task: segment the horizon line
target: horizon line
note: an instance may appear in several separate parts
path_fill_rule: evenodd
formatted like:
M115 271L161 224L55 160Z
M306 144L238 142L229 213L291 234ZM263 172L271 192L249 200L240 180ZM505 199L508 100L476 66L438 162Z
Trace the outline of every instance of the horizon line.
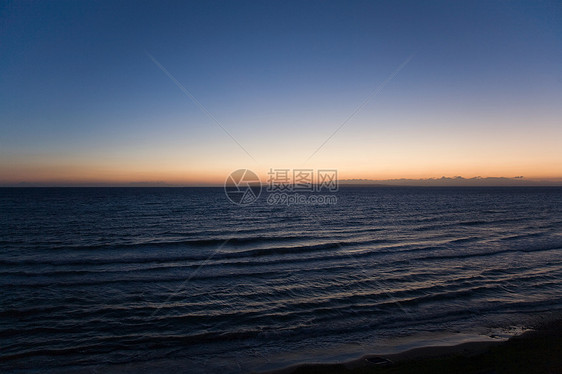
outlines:
M562 177L548 178L524 178L523 176L511 177L478 177L465 178L461 176L449 177L442 176L438 178L434 177L422 178L404 178L370 179L357 178L351 179L338 179L337 184L343 186L356 186L360 187L377 186L385 187L400 186L412 186L429 187L433 186L437 187L441 186L448 187L468 187L475 186L491 187L496 186L500 187L517 186L537 186L551 187L562 186ZM155 181L134 181L128 182L106 181L22 181L18 182L0 182L0 187L5 188L50 187L162 187L224 187L224 183L210 182L177 182ZM268 183L260 180L263 186Z

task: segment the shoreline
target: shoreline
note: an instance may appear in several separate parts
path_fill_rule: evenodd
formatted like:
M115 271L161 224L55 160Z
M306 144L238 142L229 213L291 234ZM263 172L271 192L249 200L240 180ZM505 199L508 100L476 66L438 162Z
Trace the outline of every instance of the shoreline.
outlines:
M562 373L562 319L557 319L536 326L532 329L502 341L473 341L453 345L429 346L414 348L402 352L389 354L366 354L357 359L338 363L305 363L294 365L279 369L261 372L259 374L302 374L325 373L443 373L447 372L485 374L491 373Z

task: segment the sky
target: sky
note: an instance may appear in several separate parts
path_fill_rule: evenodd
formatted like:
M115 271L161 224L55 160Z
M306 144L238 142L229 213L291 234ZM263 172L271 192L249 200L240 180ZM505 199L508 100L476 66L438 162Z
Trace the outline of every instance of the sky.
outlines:
M26 183L57 185L99 183L162 182L180 185L222 184L231 171L246 167L265 177L269 169L337 169L341 179L437 178L443 176L521 177L547 180L562 179L562 4L558 1L182 1L63 1L41 2L2 1L0 5L0 185Z

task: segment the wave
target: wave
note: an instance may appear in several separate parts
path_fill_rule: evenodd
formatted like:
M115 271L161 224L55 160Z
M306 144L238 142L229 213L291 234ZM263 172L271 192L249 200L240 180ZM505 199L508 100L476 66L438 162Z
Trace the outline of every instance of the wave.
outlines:
M222 253L212 253L206 256L174 256L139 258L71 260L60 260L56 262L45 262L38 260L24 262L25 265L55 265L62 266L75 265L83 268L92 265L107 265L126 264L130 266L140 264L173 263L195 261L195 264L175 264L168 267L160 267L144 269L136 268L111 272L107 271L67 270L50 272L45 270L29 271L6 271L1 274L12 276L4 286L11 287L25 286L30 287L37 287L50 285L57 286L78 286L123 282L172 282L186 277L187 275L166 276L163 271L169 272L179 268L185 269L216 268L220 269L226 266L241 266L251 268L258 266L266 270L250 272L231 272L200 274L192 277L193 280L229 277L236 277L258 276L285 270L268 269L267 266L286 264L324 262L331 263L344 259L359 261L382 256L402 255L410 253L423 253L423 255L406 259L398 258L389 258L385 264L392 267L414 261L456 260L472 258L490 257L505 254L543 252L561 250L562 246L557 242L542 246L538 245L523 247L494 248L493 250L473 252L455 251L442 246L440 254L434 246L408 248L407 246L389 247L381 247L371 250L367 249L361 252L341 253L347 246L358 246L364 244L384 243L385 241L373 240L361 242L337 242L305 246L285 247L280 247L273 249L261 249ZM49 281L49 278L57 278L63 275L116 275L113 279L68 282ZM277 257L277 260L222 263L214 262L218 260L258 258L269 257ZM160 273L158 277L139 277L128 279L117 276L125 274L141 274L145 272L153 272ZM37 277L43 281L37 282L15 282L15 276L27 278ZM316 252L323 253L320 257L302 257L302 254ZM299 254L294 258L282 258L288 254ZM2 261L10 265L22 265L17 262ZM325 250L339 250L326 255ZM320 269L326 272L326 267Z

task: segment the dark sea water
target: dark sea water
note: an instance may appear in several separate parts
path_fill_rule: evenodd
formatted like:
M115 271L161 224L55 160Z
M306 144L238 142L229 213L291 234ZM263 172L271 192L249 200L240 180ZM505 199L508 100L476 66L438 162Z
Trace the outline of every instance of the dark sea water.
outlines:
M358 357L365 353L395 351L418 345L504 337L538 319L545 319L562 310L562 188L340 188L336 206L269 206L264 199L243 208L230 203L221 188L32 188L28 189L0 189L0 371L81 371L102 372L183 368L183 372L220 373L259 371L307 361L335 361Z

